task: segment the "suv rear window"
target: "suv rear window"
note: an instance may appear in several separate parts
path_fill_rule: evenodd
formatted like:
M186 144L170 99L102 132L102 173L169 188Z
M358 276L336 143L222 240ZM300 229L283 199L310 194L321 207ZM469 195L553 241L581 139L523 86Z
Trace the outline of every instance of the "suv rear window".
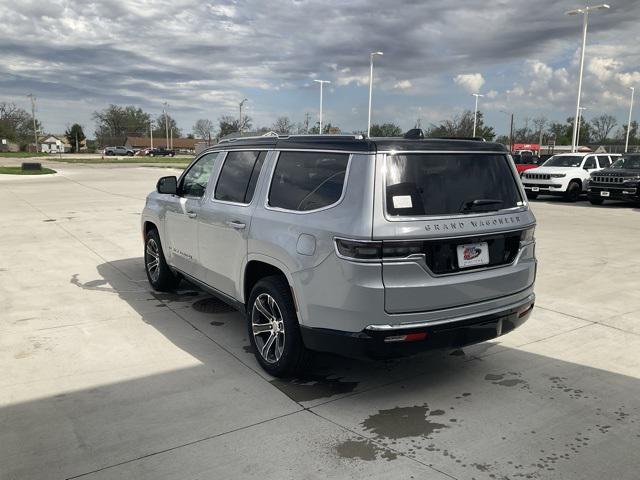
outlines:
M444 215L498 210L516 207L521 201L516 182L507 155L465 153L457 154L412 154L388 156L386 172L386 201L388 215L400 216Z
M341 198L349 158L349 154L314 152L281 152L274 171L269 196L269 205L287 210L306 211L322 208L336 203Z

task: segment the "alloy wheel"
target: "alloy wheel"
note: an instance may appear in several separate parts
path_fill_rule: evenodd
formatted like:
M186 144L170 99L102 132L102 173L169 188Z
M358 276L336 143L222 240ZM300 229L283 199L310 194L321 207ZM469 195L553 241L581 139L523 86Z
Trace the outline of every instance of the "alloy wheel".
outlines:
M157 282L160 274L160 255L158 246L156 242L153 238L149 238L147 242L146 251L146 267L150 277L153 282Z
M255 300L253 305L251 314L252 330L256 347L262 358L268 363L275 363L281 358L284 351L285 337L284 321L280 309L272 296L266 293L261 293Z

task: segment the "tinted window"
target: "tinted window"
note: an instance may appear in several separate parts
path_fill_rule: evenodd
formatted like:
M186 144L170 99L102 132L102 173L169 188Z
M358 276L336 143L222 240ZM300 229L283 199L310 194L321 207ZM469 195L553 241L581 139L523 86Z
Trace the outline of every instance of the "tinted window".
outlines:
M589 156L591 157L588 157L584 164L584 167L582 168L589 169L593 169L597 168L596 164L596 160L594 156Z
M507 157L503 155L479 154L408 154L387 156L386 184L387 212L391 215L404 216L427 215L436 215L492 211L515 207L521 200Z
M198 197L202 197L204 194L212 172L215 160L218 154L217 152L215 153L207 154L200 158L188 171L183 178L182 182L181 193L185 196Z
M281 152L274 172L269 195L269 205L289 210L306 211L321 208L337 202L341 198L349 155L337 153L301 152Z
M584 157L575 155L556 155L548 159L544 164L545 167L551 167L549 166L560 167L579 167Z
M612 166L612 168L623 169L640 169L640 156L636 155L632 156L627 156L617 159Z
M608 156L600 155L598 155L598 161L600 168L606 168L610 166L611 162Z
M240 203L250 203L254 192L258 177L266 152L250 151L233 151L228 153L225 160L216 186L214 199Z

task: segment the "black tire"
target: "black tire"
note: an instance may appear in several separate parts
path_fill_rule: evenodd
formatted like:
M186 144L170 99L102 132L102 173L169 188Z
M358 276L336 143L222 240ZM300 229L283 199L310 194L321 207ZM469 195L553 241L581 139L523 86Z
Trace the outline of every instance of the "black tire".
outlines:
M166 262L159 235L156 229L150 229L145 237L144 259L145 265L145 270L149 282L154 290L165 292L174 290L180 282L180 277L172 272ZM157 261L155 270L151 267L154 260Z
M581 191L581 187L579 183L575 181L571 181L568 186L567 190L564 195L565 200L573 203L578 201L580 197Z
M589 200L592 205L601 205L604 203L604 199L603 198L595 197L591 197L590 195Z
M247 305L247 318L248 334L257 361L266 372L275 377L289 377L301 374L307 366L311 357L311 353L304 345L290 288L285 278L281 276L270 276L262 279L253 287ZM272 317L275 321L270 321L256 305L256 301L261 303L263 309L270 313L276 313ZM271 326L272 330L262 329L261 333L254 334L254 324L259 325ZM274 339L266 350L266 355L261 352L272 337L273 329L277 323L277 328ZM275 304L275 308L269 302L270 297ZM277 321L278 313L282 321Z
M127 156L132 156L135 155L131 152L127 152Z
M532 192L526 192L527 198L531 200L535 200L538 196L538 193Z

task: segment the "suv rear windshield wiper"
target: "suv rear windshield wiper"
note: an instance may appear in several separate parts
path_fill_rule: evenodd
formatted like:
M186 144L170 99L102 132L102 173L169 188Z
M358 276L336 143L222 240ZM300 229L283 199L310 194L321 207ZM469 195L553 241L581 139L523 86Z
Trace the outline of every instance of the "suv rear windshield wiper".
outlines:
M500 205L504 203L502 200L496 199L477 199L473 200L464 202L459 211L463 213L474 211L490 211L494 210L493 208L487 209L481 207L486 207L494 205Z

